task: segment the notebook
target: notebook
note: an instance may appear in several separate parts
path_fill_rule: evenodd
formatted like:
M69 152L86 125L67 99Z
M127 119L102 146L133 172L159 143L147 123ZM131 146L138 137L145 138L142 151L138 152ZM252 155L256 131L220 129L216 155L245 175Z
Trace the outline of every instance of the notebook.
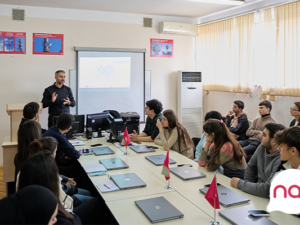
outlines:
M70 140L68 141L74 146L83 146L86 144L82 141L76 141L72 140L74 141Z
M115 191L120 190L113 182L108 182L104 184L100 184L96 186L100 189L100 191L104 193L107 192L111 192Z
M103 171L107 171L105 167L101 164L95 164L91 165L84 165L83 168L86 172L86 173L99 172Z

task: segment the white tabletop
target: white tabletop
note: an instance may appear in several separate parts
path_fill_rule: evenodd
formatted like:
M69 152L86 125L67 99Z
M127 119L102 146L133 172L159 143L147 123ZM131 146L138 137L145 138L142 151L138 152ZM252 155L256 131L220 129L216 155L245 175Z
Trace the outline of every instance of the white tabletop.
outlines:
M128 216L128 208L130 212L139 223L134 224L147 224L151 222L146 217L135 205L134 200L149 198L149 196L166 196L170 199L175 202L174 206L180 210L181 205L177 203L181 201L192 211L200 208L199 216L203 213L208 216L213 217L213 209L200 192L199 189L204 187L205 184L210 184L214 176L214 172L208 172L203 168L198 166L196 162L174 151L170 151L170 157L178 163L169 166L174 168L179 164L192 164L193 167L206 175L206 178L184 181L171 173L171 185L175 188L172 190L168 190L163 187L166 185L165 177L161 174L162 166L156 166L144 157L148 155L167 154L160 145L156 152L138 154L128 147L128 151L131 155L124 155L125 147L121 148L117 148L114 144L108 143L105 138L97 138L85 142L87 146L77 146L76 149L90 148L90 144L102 143L104 146L108 146L116 153L111 155L95 156L96 155L81 156L79 161L82 165L86 165L99 163L99 159L112 158L118 157L122 159L129 165L129 169L107 171L109 175L129 173L136 173L147 185L146 187L119 191L108 193L102 193L97 189L106 202L120 224L133 224L132 218ZM229 178L221 174L217 173L217 182L230 189L250 199L250 202L242 205L230 207L231 208L246 205L253 209L265 211L270 199L267 199L251 195L231 187ZM299 224L300 220L297 217L279 212L272 212L268 218L278 224ZM180 219L166 222L172 224L183 224L182 222L184 219L184 224L203 224L199 221L198 223L194 215L187 213L183 220ZM94 185L101 184L111 181L107 175L90 178ZM231 224L224 219L218 216L218 221L224 224ZM141 143L146 145L157 146L153 143ZM220 210L226 209L222 205ZM206 221L204 224L209 224Z

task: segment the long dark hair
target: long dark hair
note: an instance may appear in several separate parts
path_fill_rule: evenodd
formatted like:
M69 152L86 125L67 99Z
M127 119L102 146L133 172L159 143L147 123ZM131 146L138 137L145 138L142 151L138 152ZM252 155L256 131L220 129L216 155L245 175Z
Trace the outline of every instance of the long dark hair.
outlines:
M176 126L178 134L178 139L179 151L181 150L180 147L181 138L179 138L183 135L184 144L189 148L193 148L194 151L194 144L188 132L184 126L178 121L178 117L177 116L173 110L168 109L163 112L163 116L168 120L169 127L165 129L174 129Z
M59 199L59 191L60 193L59 185L60 181L59 180L58 168L57 167L54 159L50 151L44 150L46 151L41 151L29 157L24 164L21 169L19 177L19 181L17 189L20 190L25 187L32 185L39 185L47 188L54 193L59 203L59 210L64 213L66 217L70 219L74 223L74 217L64 209Z
M55 150L57 147L58 143L56 139L52 137L42 137L42 138L38 140L34 140L34 141L30 143L30 147L33 152L38 152L44 150L48 150L53 154Z
M208 167L209 168L216 163L219 164L219 160L220 152L221 147L228 142L232 144L234 152L234 156L233 157L236 162L241 163L243 162L243 157L247 158L246 157L246 155L243 149L230 132L226 125L224 121L222 121L215 119L210 119L204 124L203 128L205 132L209 135L213 135L211 134L214 133L214 139L215 149L207 165Z
M19 171L22 165L27 159L28 157L36 152L31 150L30 145L30 143L36 139L40 139L41 137L41 127L39 123L35 121L26 121L20 125L17 135L18 137L18 151L16 155L16 169Z

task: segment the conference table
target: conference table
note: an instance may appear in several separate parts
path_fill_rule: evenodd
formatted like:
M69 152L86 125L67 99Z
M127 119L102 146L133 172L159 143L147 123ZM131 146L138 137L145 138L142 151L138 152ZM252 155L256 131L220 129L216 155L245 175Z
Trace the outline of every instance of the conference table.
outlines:
M114 170L109 170L106 175L91 177L87 175L94 185L119 224L136 224L140 225L147 224L152 224L150 221L136 205L135 201L163 196L166 199L175 207L184 214L183 218L161 222L158 224L208 224L213 220L214 210L204 197L205 196L198 190L206 184L210 184L214 176L215 172L207 172L204 167L199 167L198 163L174 151L170 150L170 158L176 161L176 164L171 164L170 167L176 167L180 164L190 164L199 171L207 175L204 178L185 181L171 173L171 177L170 182L174 189L164 189L167 184L164 176L161 174L162 166L156 166L144 157L149 155L166 154L166 152L163 148L152 143L140 143L142 144L159 147L155 152L145 153L137 153L128 146L127 151L130 155L125 155L126 147L117 148L114 144L107 142L108 134L105 134L105 138L96 138L84 141L85 146L74 146L77 150L81 149L94 148L90 146L98 143L111 148L116 154L98 156L94 155L83 155L78 159L82 166L87 165L98 164L100 159L115 158L121 158L130 167L126 169ZM109 176L119 174L125 174L128 173L135 173L146 183L146 187L102 193L96 186L100 184L111 182ZM249 199L251 202L227 208L221 206L218 211L247 205L250 209L260 210L266 210L269 200L267 199L248 194L230 186L230 178L216 172L217 182ZM300 219L295 216L276 211L271 213L267 218L278 224L300 224ZM232 224L217 214L217 220L222 224Z

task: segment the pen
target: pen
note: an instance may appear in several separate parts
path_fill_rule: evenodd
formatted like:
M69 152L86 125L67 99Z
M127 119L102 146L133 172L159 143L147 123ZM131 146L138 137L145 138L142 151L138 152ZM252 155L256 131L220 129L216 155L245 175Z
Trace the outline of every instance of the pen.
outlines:
M109 189L111 188L105 184L103 185Z

